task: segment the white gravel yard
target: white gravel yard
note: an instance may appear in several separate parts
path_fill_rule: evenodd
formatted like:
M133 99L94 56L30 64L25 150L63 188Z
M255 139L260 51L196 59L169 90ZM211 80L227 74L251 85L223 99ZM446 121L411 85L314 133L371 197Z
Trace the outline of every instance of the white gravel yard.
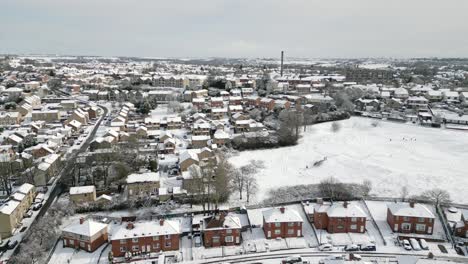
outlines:
M372 126L373 119L355 117L340 122L342 128L337 132L331 132L331 123L324 123L308 127L297 146L263 150L243 151L229 160L236 166L242 166L252 159L264 161L265 169L258 173L259 190L257 200L265 198L269 190L273 188L303 184L313 184L331 176L338 178L341 182L360 183L367 179L371 180L373 184L372 193L381 196L399 196L403 186L408 186L409 195L415 195L432 188L441 188L449 191L454 202L468 202L468 196L466 190L468 179L466 175L466 162L468 158L468 132L442 129L426 128L409 124L399 124L380 120L377 127ZM313 167L314 162L326 158L321 166Z

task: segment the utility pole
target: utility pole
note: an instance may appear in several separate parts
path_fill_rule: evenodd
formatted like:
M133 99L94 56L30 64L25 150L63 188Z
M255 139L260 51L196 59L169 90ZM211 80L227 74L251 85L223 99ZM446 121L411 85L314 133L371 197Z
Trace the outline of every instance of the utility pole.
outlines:
M281 51L281 59L280 72L281 78L283 75L283 65L284 55L284 51Z

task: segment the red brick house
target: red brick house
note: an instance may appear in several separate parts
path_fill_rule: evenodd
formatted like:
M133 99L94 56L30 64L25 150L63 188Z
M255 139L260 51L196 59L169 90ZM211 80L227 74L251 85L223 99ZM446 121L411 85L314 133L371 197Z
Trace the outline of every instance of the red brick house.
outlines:
M274 109L275 105L275 100L270 98L262 98L260 101L260 107L269 111L272 111Z
M214 247L227 246L240 245L241 241L241 225L240 218L233 214L229 214L221 213L204 219L201 225L201 230L203 234L204 246L207 247Z
M430 234L432 234L434 225L435 217L434 215L425 205L417 203L412 202L408 203L398 202L388 204L387 217L387 221L392 231L402 233Z
M266 238L269 239L281 238L294 237L302 237L302 226L303 220L299 213L295 210L290 208L280 207L282 208L272 208L262 212L263 214L263 230Z
M176 221L160 219L159 221L151 221L132 223L133 222L124 223L118 228L111 238L111 249L114 257L122 257L131 254L150 253L164 251L175 251L179 250L180 238L180 223Z
M91 221L93 220L85 220L81 218L79 223L75 223L65 227L62 231L63 247L70 247L78 249L82 249L89 252L92 252L108 241L108 231L107 224Z
M250 96L248 97L244 97L244 105L248 107L258 107L260 104L261 98L257 96Z
M468 238L468 210L462 210L461 215L461 219L460 221L456 223L454 232L456 236L467 238Z
M366 229L366 213L355 203L347 202L337 203L339 202L331 203L319 203L314 206L313 213L313 218L312 216L314 226L318 229L325 229L329 233L364 233Z
M210 102L211 109L212 108L223 108L224 106L224 102L222 97L211 97Z

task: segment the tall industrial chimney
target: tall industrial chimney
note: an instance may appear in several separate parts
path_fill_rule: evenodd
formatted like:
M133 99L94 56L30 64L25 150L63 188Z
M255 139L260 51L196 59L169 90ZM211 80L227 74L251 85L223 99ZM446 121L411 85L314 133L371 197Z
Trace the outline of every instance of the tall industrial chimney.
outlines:
M280 74L282 78L283 75L283 65L284 55L284 51L281 51L281 59Z

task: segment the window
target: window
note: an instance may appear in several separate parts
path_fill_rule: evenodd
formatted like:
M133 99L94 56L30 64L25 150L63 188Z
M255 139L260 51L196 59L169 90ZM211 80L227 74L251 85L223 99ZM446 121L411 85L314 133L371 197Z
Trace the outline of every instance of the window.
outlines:
M281 227L281 223L275 223L275 227Z
M416 231L425 231L426 229L426 225L424 224L416 224Z
M134 243L138 243L139 241L139 239L137 238L132 238L132 242Z
M351 222L357 222L357 217L351 217Z
M80 242L80 247L83 248L85 247L85 243L84 242Z
M124 253L125 252L127 251L126 247L122 246L121 248L120 246L120 252Z
M165 239L170 239L171 238L170 235L165 235Z
M138 245L134 245L133 247L132 245L132 251L139 251L139 246Z
M126 240L125 239L121 239L120 242L120 244L126 244Z
M155 249L159 249L160 246L159 243L155 243L154 245L153 243L153 248Z
M171 241L166 241L165 243L165 247L171 247Z
M293 222L289 222L288 225L288 227L293 227L294 225L294 223Z
M344 229L344 226L341 224L340 224L336 226L338 230L339 229Z
M289 234L287 235L293 235L294 233L294 229L288 229L287 233Z
M231 229L227 229L226 232L228 234L232 234L232 230Z
M357 229L357 225L356 224L352 224L351 226L350 224L350 229L352 230L356 230Z
M219 243L220 241L220 237L218 236L213 236L212 239L212 243Z
M276 230L273 232L277 235L280 235L281 234L281 230Z
M155 241L159 240L159 237L157 236L153 236L153 241Z
M405 216L403 217L403 221L407 222L408 220L409 222L409 217Z
M225 238L225 242L228 243L232 243L234 241L233 236L226 236Z
M418 222L425 222L425 219L423 217L419 217L418 220Z
M411 228L411 224L407 223L403 223L401 226L401 229L407 231L409 231Z

